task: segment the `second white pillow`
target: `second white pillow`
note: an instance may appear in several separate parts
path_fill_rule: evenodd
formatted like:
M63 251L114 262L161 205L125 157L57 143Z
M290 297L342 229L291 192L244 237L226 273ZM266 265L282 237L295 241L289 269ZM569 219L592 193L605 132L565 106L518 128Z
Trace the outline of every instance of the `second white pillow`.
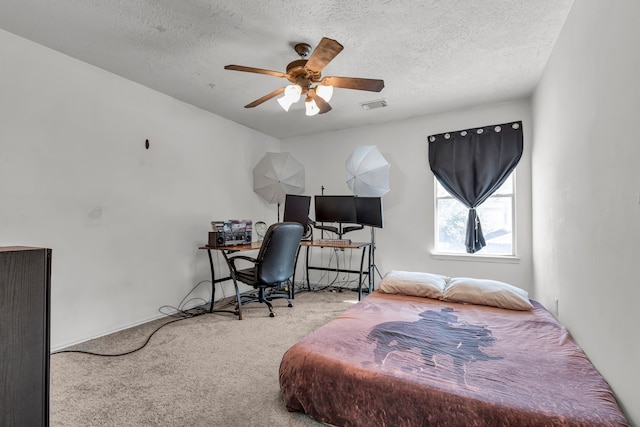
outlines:
M515 310L529 310L533 307L528 297L528 292L515 286L500 281L485 279L463 278L451 278L446 287L443 298L445 301L485 305Z

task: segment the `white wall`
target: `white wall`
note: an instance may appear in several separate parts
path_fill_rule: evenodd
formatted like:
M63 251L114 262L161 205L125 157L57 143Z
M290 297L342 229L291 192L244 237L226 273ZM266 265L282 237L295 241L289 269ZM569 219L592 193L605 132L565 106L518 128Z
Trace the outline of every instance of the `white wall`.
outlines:
M197 248L206 242L211 220L235 218L262 219L276 215L274 208L262 202L252 190L252 169L266 151L279 151L279 141L0 30L0 194L3 202L0 211L0 246L19 245L41 246L53 248L52 295L52 348L57 348L157 317L160 305L177 305L194 285L210 278L206 252ZM205 297L211 292L209 283L198 289L197 295ZM150 141L149 151L143 146L146 139Z
M640 112L640 83L637 76L640 65L640 3L636 0L618 0L611 2L596 0L575 1L534 97L534 141L532 154L533 188L534 268L536 293L543 303L551 304L555 296L559 301L559 317L595 365L609 382L635 425L640 425L640 333L637 308L640 297L640 281L637 269L640 255L640 138L635 134Z
M492 278L509 282L528 290L532 290L531 243L530 167L531 125L529 100L492 105L441 114L341 131L283 140L281 150L290 152L306 166L306 195L321 194L321 187L325 186L325 194L351 194L346 182L345 162L357 145L375 145L390 164L390 192L383 197L385 227L376 233L376 263L382 274L392 269L433 272L447 275ZM434 183L428 160L427 136L434 134L480 126L516 121L523 120L524 142L524 153L517 170L517 226L519 263L496 263L432 259L431 253L434 248ZM369 240L369 231L345 235L353 240ZM384 109L369 111L373 114L384 114Z

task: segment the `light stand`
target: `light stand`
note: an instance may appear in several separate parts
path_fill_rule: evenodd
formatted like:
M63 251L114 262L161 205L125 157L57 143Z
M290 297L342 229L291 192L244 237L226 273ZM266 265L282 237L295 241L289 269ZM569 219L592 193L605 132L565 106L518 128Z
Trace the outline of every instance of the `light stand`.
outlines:
M381 279L382 279L382 275L377 266L375 263L375 251L376 247L375 242L375 229L374 227L370 227L371 231L371 246L370 250L371 258L371 268L375 270L378 274L380 278Z

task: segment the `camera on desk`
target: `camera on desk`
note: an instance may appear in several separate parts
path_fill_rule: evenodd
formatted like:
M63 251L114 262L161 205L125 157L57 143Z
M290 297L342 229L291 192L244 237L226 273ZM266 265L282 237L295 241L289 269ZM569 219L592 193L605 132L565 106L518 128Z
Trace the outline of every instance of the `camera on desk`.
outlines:
M213 247L222 247L249 244L252 242L252 220L225 220L223 221L212 221L211 223L213 231L209 232L208 246Z

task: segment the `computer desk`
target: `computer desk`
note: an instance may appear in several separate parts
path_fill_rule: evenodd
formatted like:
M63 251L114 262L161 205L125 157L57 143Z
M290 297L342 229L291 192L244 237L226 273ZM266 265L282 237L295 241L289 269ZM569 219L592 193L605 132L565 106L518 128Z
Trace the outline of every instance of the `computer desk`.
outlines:
M345 242L333 243L326 241L321 241L305 240L300 242L300 247L305 247L305 264L307 288L311 289L309 278L309 270L320 270L359 274L358 287L358 299L362 300L362 276L367 274L368 280L368 290L370 294L373 289L372 261L371 242ZM239 319L242 319L241 297L236 279L234 276L230 261L229 255L237 252L254 251L260 249L262 242L253 242L250 244L246 244L230 246L223 246L219 247L206 245L198 248L207 251L210 267L212 287L211 298L209 309L209 313L220 312L224 312L238 315ZM334 268L310 265L310 248L362 249L360 269L358 270ZM215 295L215 284L229 280L233 280L238 306L237 310L214 309ZM221 253L227 265L229 272L227 276L217 277L214 265L212 251L217 251ZM292 284L288 290L290 300L295 298L294 288L295 284L295 272L297 266L299 251L296 255L296 265L292 279ZM367 260L368 260L366 269L364 268L365 254L368 254Z
M353 273L359 275L358 286L358 300L362 300L362 276L367 274L368 282L368 293L373 292L373 262L371 249L372 247L372 242L365 242L337 241L332 243L330 239L322 240L305 240L301 241L300 246L305 248L305 261L307 290L311 289L309 277L309 270L313 270L332 271L346 273ZM359 270L346 269L317 266L310 265L310 248L321 248L348 249L362 249L360 266ZM364 265L365 259L365 254L368 254L366 270Z

